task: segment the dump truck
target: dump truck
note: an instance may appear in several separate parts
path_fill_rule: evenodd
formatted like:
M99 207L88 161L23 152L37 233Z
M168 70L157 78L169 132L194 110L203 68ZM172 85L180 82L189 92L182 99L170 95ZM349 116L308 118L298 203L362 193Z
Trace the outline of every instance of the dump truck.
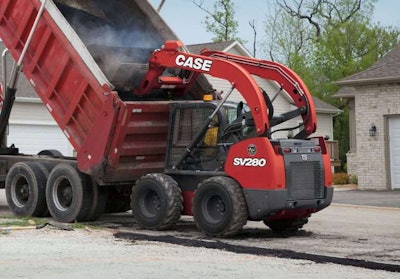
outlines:
M189 53L183 43L163 24L159 24L162 20L147 1L67 0L2 0L0 4L0 37L8 50L2 56L9 54L16 61L12 72L3 77L1 98L0 133L2 144L0 152L0 185L5 188L8 205L15 214L25 216L50 216L60 222L90 221L96 219L105 212L132 211L135 222L144 228L158 230L172 228L184 214L192 216L198 229L208 236L223 237L237 234L249 220L262 221L274 231L281 232L300 229L312 214L331 204L333 194L330 158L323 137L311 137L316 129L316 113L311 95L303 81L292 70L278 63L204 49L200 54ZM76 157L66 157L50 148L37 154L21 154L16 146L5 141L8 120L17 91L18 78L22 71L76 152ZM274 113L273 99L256 81L255 77L276 82L292 101L294 109L281 114ZM221 95L216 93L206 80L207 75L223 79L229 82L231 90ZM273 138L274 133L282 129L296 132L292 138ZM239 92L245 101L238 103L229 102L229 96L235 91ZM299 119L301 123L295 127L278 128L290 119Z

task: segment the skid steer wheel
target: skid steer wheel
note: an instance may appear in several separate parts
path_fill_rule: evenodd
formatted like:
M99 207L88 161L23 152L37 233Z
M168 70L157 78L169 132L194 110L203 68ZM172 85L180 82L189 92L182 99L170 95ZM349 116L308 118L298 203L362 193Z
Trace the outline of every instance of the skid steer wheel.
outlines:
M193 203L193 213L196 226L207 235L215 237L225 237L233 235L240 231L246 223L248 216L246 204L242 189L236 181L228 177L212 177L201 183L195 193Z
M291 219L275 220L271 221L265 220L263 221L273 232L282 234L287 233L292 233L297 231L303 227L308 221L308 217L302 217L304 218Z
M23 216L27 216L42 217L46 215L47 210L45 194L46 180L47 177L40 165L34 162L20 162L13 165L6 176L5 188L7 201L10 208L16 215Z
M88 176L80 172L73 165L61 163L53 168L48 178L46 189L46 197L48 208L52 217L57 221L68 223L76 221L85 221L92 216L89 215L93 212L93 198L94 198L92 182Z
M178 186L176 181L169 176L164 174L155 173L146 175L137 181L135 186L133 186L131 197L131 204L132 212L138 224L145 228L161 230L171 228L180 219L183 206L183 200L181 190Z

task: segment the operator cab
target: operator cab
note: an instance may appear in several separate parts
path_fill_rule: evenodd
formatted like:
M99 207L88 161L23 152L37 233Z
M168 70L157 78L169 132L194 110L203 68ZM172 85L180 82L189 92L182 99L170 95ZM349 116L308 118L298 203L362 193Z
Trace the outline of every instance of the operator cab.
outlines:
M195 102L172 102L170 111L171 113L167 157L167 169L174 170L178 169L182 170L201 171L222 171L224 166L227 152L232 145L244 139L257 136L254 123L248 106L242 103L226 102L215 115L209 125L203 128L203 125L217 108L219 101ZM181 162L182 156L194 140L199 137L198 142Z

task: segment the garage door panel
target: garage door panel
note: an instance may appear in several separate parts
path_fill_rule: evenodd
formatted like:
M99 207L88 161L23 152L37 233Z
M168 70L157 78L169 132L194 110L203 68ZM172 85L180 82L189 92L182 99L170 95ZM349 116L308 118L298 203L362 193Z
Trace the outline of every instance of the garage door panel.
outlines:
M391 181L392 189L400 189L400 117L396 117L394 118L389 118L389 138L390 142L389 143L390 163L390 167Z

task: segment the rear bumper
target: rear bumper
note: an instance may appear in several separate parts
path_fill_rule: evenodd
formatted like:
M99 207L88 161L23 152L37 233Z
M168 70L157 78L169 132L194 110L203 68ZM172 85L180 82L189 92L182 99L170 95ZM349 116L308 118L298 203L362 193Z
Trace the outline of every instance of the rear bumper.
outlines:
M324 187L324 198L320 199L298 200L294 201L289 199L288 190L254 190L244 189L244 192L249 212L249 216L251 220L260 220L264 219L274 213L276 213L282 210L311 209L309 210L317 211L321 210L331 204L333 196L333 187Z

